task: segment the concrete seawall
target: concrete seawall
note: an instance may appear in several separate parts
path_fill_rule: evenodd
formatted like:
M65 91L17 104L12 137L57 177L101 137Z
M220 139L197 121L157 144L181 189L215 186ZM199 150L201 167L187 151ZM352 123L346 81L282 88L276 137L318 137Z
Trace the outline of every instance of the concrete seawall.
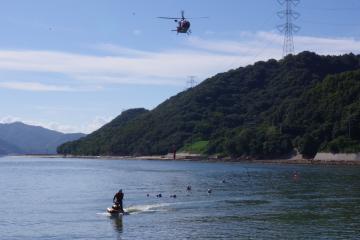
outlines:
M314 158L315 161L359 161L360 163L360 153L348 154L338 153L340 154L326 153L317 153L315 157Z

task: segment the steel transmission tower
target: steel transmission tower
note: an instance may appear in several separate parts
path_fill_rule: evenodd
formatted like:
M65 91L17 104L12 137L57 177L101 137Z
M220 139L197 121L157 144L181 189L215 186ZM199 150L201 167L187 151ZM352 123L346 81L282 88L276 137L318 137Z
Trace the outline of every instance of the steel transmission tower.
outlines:
M197 85L197 81L195 80L196 76L189 76L189 80L187 82L188 88L192 88L196 86Z
M277 27L280 32L284 34L283 54L283 58L284 57L290 54L294 54L294 47L293 34L298 32L301 28L292 22L300 17L300 13L297 12L292 9L297 6L300 2L300 0L278 0L279 4L280 4L286 8L286 9L278 12L278 16L282 19L285 19L285 23Z

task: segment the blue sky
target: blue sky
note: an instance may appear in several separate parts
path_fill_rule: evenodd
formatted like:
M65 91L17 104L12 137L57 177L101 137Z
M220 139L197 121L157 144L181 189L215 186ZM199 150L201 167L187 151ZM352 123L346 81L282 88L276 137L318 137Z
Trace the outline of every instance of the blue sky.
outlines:
M153 108L171 96L185 89L188 76L194 75L199 82L219 72L271 58L279 59L282 55L282 37L275 28L283 22L275 14L282 8L276 0L150 0L9 0L2 0L0 8L0 122L22 121L66 132L91 132L116 116L126 109L137 107ZM309 50L324 54L360 53L360 0L304 0L295 8L302 16L295 22L302 28L295 38L295 52ZM192 19L192 36L180 35L170 31L176 27L174 22L155 18L159 16L179 16L182 8L189 17L209 16L209 19Z

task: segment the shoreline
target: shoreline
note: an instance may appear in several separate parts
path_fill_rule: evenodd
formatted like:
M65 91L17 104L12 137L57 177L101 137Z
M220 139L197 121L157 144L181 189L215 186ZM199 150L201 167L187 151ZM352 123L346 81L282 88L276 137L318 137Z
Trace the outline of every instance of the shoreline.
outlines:
M360 161L356 160L325 160L303 159L268 159L270 160L262 159L255 159L247 160L249 159L229 158L219 158L194 155L195 156L181 156L175 159L166 155L164 156L94 156L58 155L52 155L31 154L27 155L10 155L7 157L27 157L32 158L36 157L41 158L67 159L102 160L135 160L158 161L191 161L195 162L218 163L232 163L255 164L278 164L301 165L360 165Z

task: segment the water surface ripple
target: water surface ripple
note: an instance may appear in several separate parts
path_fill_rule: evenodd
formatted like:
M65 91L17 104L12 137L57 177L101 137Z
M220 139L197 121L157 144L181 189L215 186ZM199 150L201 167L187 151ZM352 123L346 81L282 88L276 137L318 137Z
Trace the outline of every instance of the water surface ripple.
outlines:
M155 161L60 159L5 157L0 159L0 239L172 239L355 239L359 237L360 221L360 167L332 166L258 165L250 164ZM111 205L113 194L121 187L125 193L125 207L131 214L122 218L109 216L104 210ZM187 184L192 186L192 192L185 191ZM161 199L154 196L160 193L164 196ZM207 194L208 188L212 188L212 195ZM295 179L293 174L296 170L299 174ZM177 195L177 199L169 198L173 194Z

